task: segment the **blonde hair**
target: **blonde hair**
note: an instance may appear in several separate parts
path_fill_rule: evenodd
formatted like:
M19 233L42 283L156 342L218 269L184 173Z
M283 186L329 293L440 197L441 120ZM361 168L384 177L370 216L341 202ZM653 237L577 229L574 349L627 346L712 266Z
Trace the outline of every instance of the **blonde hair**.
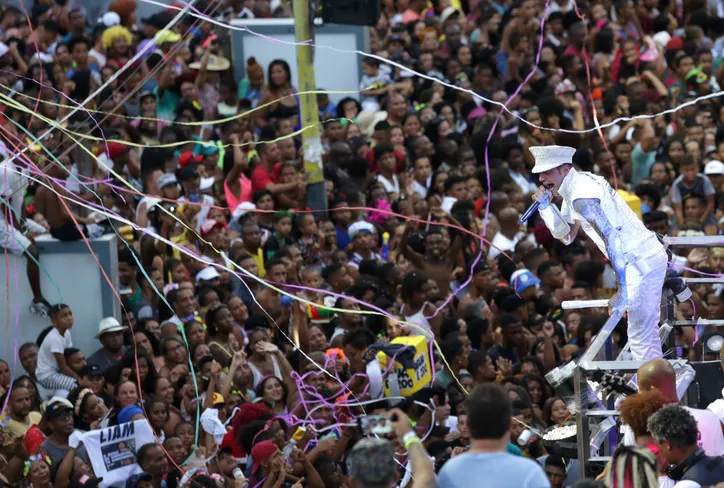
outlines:
M129 47L132 43L133 37L130 31L124 27L119 25L120 26L114 26L109 28L104 31L101 38L101 42L103 47L106 51L110 48L114 40L119 37L124 37Z

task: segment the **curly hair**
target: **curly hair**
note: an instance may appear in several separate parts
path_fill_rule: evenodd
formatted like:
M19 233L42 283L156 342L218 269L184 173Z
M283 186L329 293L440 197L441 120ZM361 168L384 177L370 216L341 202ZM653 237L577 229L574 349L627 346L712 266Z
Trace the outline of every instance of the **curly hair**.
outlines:
M656 389L647 391L640 391L636 394L628 397L623 401L619 407L622 422L630 427L636 437L644 436L649 434L647 423L649 417L669 403L664 395Z
M662 442L666 440L673 446L683 450L687 449L692 446L696 445L699 433L696 421L690 413L682 407L675 404L671 404L663 407L649 418L647 422L648 429L657 442Z

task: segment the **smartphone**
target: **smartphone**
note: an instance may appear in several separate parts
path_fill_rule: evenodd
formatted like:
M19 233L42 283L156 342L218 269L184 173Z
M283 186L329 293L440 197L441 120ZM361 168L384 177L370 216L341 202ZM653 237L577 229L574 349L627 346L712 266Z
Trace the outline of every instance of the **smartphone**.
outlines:
M392 425L387 417L383 415L368 415L359 417L360 428L365 435L389 435L392 431Z

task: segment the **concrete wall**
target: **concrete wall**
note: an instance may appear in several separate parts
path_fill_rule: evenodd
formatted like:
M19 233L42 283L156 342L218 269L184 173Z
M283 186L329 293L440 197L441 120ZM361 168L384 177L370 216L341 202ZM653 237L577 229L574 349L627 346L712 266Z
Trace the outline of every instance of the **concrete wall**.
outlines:
M42 236L35 240L40 253L42 292L51 305L62 302L69 305L73 310L75 322L71 332L74 345L88 355L101 347L95 336L98 331L98 323L103 317L112 316L121 319L120 303L103 275L104 271L116 290L119 288L118 275L117 236L107 235L91 242L92 255L85 242L60 242L48 236ZM15 377L24 373L19 363L13 368L13 357L19 346L26 342L35 342L39 333L50 324L49 320L30 313L29 308L32 298L26 275L26 257L18 257L4 253L0 261L0 277L5 277L0 286L0 358L8 360Z
M367 27L330 24L322 25L318 18L314 41L314 59L316 86L328 90L357 90L362 77L361 56L353 53L355 50L368 52L369 43ZM295 42L294 23L293 19L255 19L253 20L232 20L231 25L238 28L243 28L249 30L232 30L232 53L234 72L237 82L246 77L246 63L249 57L254 56L259 64L266 69L271 61L283 58L290 66L293 86L298 87L296 48L293 44L284 44ZM348 96L358 98L355 94L329 94L330 99L335 102ZM341 52L325 48L325 46L344 51ZM281 42L269 40L268 36Z

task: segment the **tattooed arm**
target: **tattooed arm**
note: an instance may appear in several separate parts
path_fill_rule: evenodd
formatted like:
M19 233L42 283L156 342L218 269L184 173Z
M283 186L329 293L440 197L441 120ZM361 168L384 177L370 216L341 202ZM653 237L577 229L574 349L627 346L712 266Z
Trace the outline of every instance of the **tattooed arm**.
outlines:
M623 236L622 229L614 227L601 207L599 198L581 198L573 201L572 207L587 220L605 242L610 262L616 272L619 290L611 300L611 309L621 305L625 306L626 298L626 278L625 274L626 260L623 250Z

